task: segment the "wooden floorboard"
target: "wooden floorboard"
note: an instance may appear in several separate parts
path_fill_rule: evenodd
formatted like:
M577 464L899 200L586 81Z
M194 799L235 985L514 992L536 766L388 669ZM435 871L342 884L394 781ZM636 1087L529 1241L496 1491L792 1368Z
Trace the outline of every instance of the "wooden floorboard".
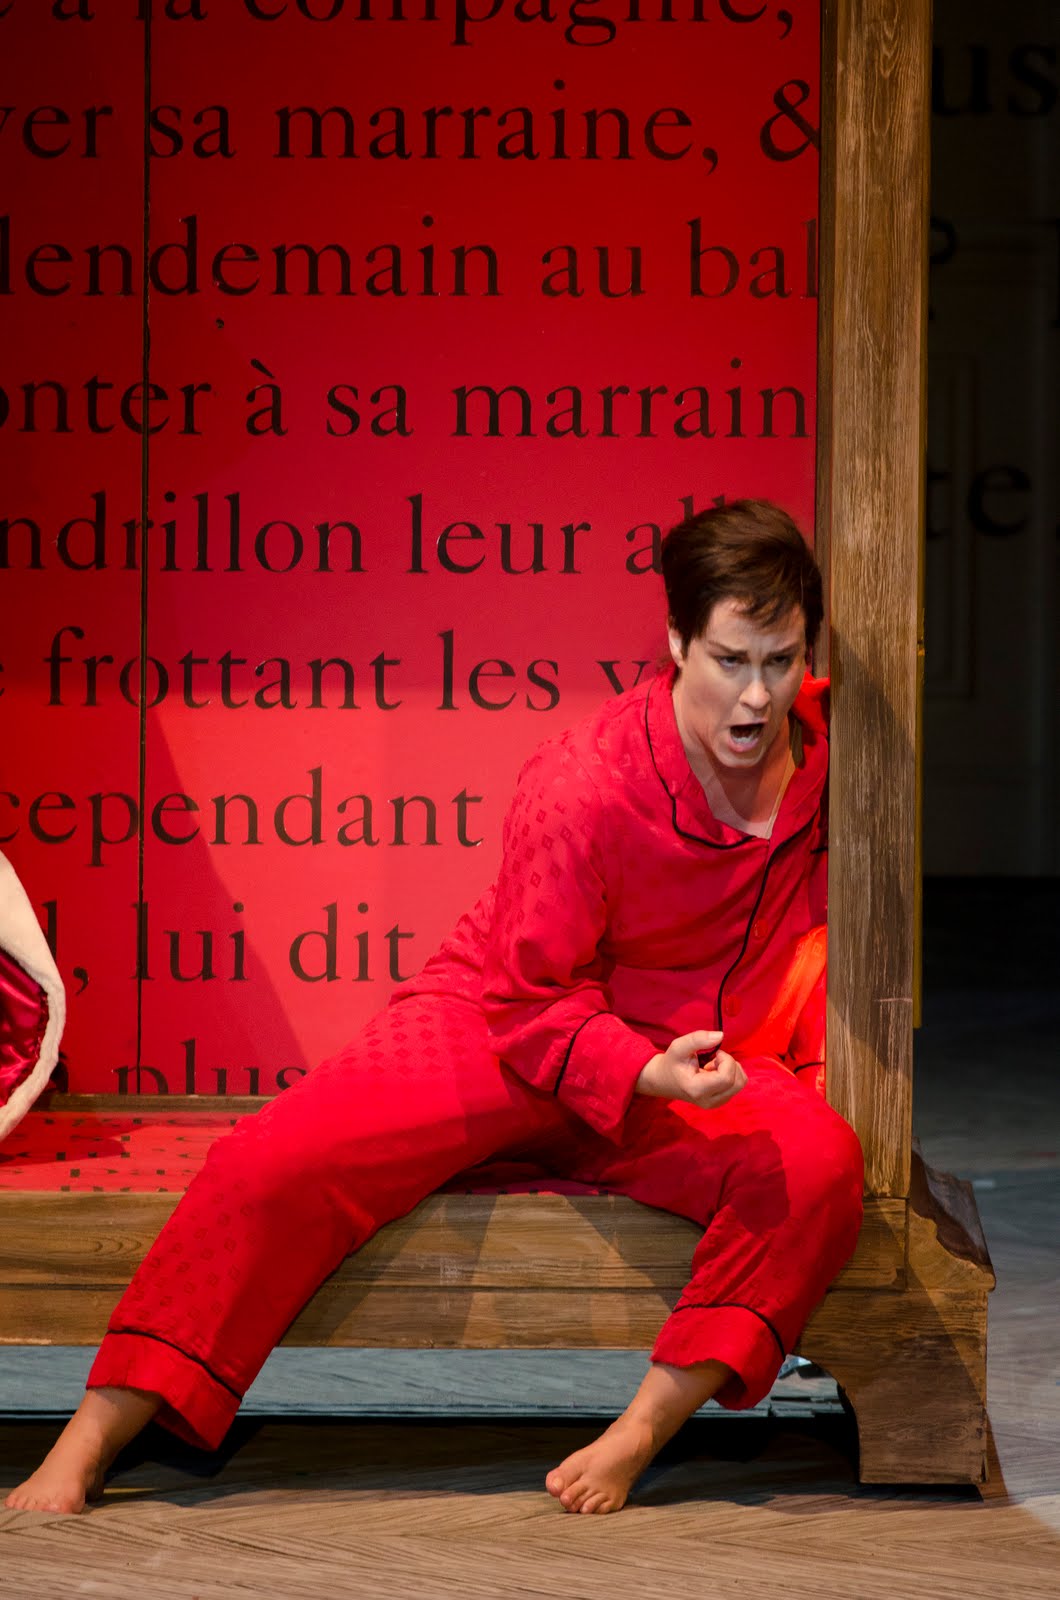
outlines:
M541 1477L558 1456L589 1438L591 1429L569 1424L265 1424L240 1428L231 1457L188 1471L193 1458L176 1453L126 1468L101 1506L79 1520L7 1514L1 1547L6 1592L21 1596L105 1595L116 1600L186 1600L233 1596L385 1595L394 1600L563 1596L643 1600L644 1595L762 1597L851 1600L963 1600L974 1595L1030 1600L1054 1594L1060 1539L1042 1513L1060 1511L1055 1496L1022 1506L972 1490L856 1490L842 1427L793 1429L770 1423L698 1423L642 1482L634 1505L616 1519L566 1518L540 1490ZM32 1460L47 1432L39 1426L18 1428L18 1453Z

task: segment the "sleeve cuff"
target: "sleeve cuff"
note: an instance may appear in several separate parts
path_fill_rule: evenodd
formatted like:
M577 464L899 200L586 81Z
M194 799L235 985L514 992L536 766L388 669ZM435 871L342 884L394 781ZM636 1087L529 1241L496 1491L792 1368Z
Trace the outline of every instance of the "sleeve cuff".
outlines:
M554 1090L557 1097L593 1128L611 1139L616 1137L634 1094L636 1081L642 1069L657 1052L655 1045L607 1010L587 1017L572 1036Z

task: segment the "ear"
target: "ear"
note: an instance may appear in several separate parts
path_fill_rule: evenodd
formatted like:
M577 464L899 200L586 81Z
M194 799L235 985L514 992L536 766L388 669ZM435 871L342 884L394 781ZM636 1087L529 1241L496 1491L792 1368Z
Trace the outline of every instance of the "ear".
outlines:
M675 665L679 668L683 666L685 659L685 652L681 635L674 625L672 619L668 619L668 640L671 657Z

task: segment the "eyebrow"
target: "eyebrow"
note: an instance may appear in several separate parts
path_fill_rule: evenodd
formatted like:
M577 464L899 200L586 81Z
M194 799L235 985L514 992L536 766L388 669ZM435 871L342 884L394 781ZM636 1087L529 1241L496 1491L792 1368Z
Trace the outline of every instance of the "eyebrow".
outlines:
M718 640L707 637L704 642L708 648L722 655L734 657L745 657L748 652L744 649L730 646ZM769 652L770 655L796 654L804 647L803 641L799 639L786 642L776 649Z

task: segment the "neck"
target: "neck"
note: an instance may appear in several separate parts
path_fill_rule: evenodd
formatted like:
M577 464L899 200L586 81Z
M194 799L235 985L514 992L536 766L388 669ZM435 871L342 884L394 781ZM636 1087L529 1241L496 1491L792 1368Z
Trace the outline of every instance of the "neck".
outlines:
M674 701L677 725L690 767L703 789L718 821L739 827L765 824L771 817L786 774L791 744L792 723L790 716L766 753L754 767L745 770L732 768L716 762L707 751L690 740L681 720L680 696L675 694Z

